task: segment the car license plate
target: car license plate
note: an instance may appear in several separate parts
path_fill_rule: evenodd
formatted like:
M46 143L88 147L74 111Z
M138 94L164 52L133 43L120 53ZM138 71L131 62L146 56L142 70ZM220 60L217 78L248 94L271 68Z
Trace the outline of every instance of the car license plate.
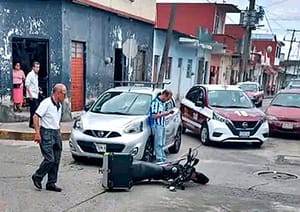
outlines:
M244 137L242 138L249 137L250 136L250 132L248 131L240 131L239 133L239 137Z
M283 129L293 129L293 124L291 123L283 123L282 126Z
M106 152L106 144L95 143L95 145L97 152L101 152L102 153Z

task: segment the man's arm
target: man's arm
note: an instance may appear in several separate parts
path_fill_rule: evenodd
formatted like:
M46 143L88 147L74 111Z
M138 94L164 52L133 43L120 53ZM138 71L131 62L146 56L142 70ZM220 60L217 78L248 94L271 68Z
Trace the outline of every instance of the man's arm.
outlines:
M34 128L35 132L35 136L34 141L39 144L41 143L40 128L39 117L36 113L33 117Z
M32 96L31 92L29 88L30 84L30 76L31 78L30 72L25 79L25 84L26 90L28 94L30 99L32 100Z
M30 99L32 100L32 96L31 92L28 85L27 87L26 85L26 90L28 93Z
M152 115L154 119L156 119L163 116L166 116L172 113L171 112L170 110L168 111L163 111L160 113L156 113Z

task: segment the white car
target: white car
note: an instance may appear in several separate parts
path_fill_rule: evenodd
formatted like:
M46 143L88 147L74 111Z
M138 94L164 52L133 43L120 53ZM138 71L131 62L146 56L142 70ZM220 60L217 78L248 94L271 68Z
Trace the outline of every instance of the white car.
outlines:
M102 158L105 152L114 152L131 153L135 159L140 160L150 161L154 158L153 151L153 136L151 136L151 132L149 124L149 110L151 102L162 90L157 88L129 86L114 87L106 91L91 105L86 107L79 119L75 121L71 134L69 142L71 153L74 159L78 161L81 157L98 158ZM174 113L166 116L166 148L172 153L178 153L181 143L181 117L179 109L175 107L175 101L172 99L166 103L167 109L173 109Z
M255 107L247 95L242 90L235 86L221 85L194 85L187 93L181 103L180 108L182 115L183 131L188 129L200 134L200 139L203 144L207 145L213 142L220 142L224 143L229 142L250 142L255 146L260 147L267 138L268 137L269 129L265 114L260 110Z

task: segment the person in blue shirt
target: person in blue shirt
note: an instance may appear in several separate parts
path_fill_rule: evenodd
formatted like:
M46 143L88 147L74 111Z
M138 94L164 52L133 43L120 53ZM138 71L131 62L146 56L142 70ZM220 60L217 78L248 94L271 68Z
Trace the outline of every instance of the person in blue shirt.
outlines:
M166 160L166 156L164 151L165 141L166 143L165 124L165 117L173 112L172 110L166 110L165 103L170 100L172 96L172 92L169 90L163 90L161 94L160 94L151 102L150 111L150 123L152 131L153 137L154 135L154 149L156 160L156 162L161 163L165 162Z

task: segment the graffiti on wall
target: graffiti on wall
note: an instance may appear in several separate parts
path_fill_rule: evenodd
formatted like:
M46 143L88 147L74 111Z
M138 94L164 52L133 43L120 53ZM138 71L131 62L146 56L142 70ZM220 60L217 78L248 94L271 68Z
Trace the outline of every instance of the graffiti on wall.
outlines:
M12 67L12 36L21 36L40 35L44 35L46 34L43 29L44 25L43 19L29 16L27 17L21 16L16 21L8 22L12 25L6 25L2 26L2 29L0 35L0 77L1 77L0 81L9 83L10 79L10 75ZM17 10L13 12L8 9L4 8L0 8L0 21L2 18L2 23L9 23L5 20L9 20L13 19L13 15L18 14ZM1 83L2 85L0 89L4 93L3 87L7 87L6 83ZM10 93L10 89L6 89L6 94Z
M115 25L112 30L110 34L111 45L112 49L117 48L122 48L122 29L120 25Z

